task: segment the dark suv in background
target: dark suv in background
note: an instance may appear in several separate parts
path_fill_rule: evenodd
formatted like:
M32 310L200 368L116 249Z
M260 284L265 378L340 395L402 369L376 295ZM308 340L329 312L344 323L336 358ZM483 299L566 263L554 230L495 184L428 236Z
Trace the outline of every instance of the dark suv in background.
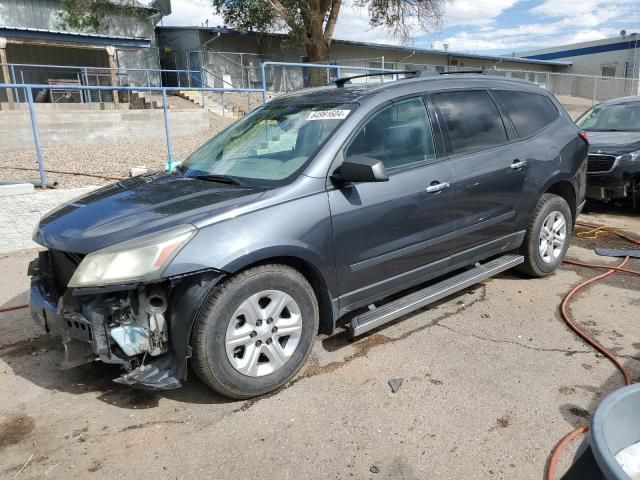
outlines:
M588 180L587 198L605 201L627 201L636 209L640 211L640 98L635 96L610 100L597 105L583 114L577 121L578 126L589 133L590 144L587 176Z
M49 332L62 337L68 366L97 359L122 366L126 372L115 381L146 388L176 388L186 379L188 358L196 374L210 387L230 397L245 398L269 392L289 381L305 363L317 332L332 333L340 319L349 318L351 335L356 336L513 266L537 278L555 271L567 250L574 221L582 208L586 184L587 140L555 98L534 84L471 74L422 75L394 82L347 85L305 91L278 98L254 111L199 148L174 171L147 175L112 184L56 209L43 218L33 238L47 248L30 266L32 316Z

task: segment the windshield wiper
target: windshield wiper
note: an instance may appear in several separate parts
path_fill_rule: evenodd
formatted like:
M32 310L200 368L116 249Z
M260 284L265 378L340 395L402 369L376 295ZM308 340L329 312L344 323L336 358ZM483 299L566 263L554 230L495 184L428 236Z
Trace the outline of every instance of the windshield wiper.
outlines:
M210 181L227 184L241 186L245 185L234 177L226 175L214 174L206 174L204 175L196 175L193 177L201 180Z

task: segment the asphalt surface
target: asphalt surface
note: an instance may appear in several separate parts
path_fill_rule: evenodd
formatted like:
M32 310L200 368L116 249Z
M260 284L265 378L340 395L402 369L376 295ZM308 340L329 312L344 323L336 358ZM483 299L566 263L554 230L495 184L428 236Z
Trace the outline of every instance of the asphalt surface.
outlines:
M26 310L0 314L0 478L66 478L247 479L253 478L422 479L542 479L548 453L559 438L588 419L603 395L622 385L622 378L610 363L584 344L561 322L558 307L564 293L583 279L596 274L590 269L565 266L546 279L527 280L508 272L351 343L341 330L331 337L318 337L307 368L289 385L275 394L251 401L230 401L209 391L192 375L185 388L160 394L128 389L110 381L119 374L117 368L96 363L64 372L57 369L62 349L34 326ZM618 273L578 295L571 307L572 315L602 343L616 352L637 379L640 374L640 279ZM34 251L0 256L0 305L7 306L27 302L26 266ZM600 207L580 220L625 228L640 236L640 215ZM606 235L593 240L574 238L568 257L602 263L618 262L594 255L593 246L627 246ZM568 466L574 446L561 461L560 472ZM388 382L392 379L404 380L394 394ZM640 269L640 261L634 259L629 268Z

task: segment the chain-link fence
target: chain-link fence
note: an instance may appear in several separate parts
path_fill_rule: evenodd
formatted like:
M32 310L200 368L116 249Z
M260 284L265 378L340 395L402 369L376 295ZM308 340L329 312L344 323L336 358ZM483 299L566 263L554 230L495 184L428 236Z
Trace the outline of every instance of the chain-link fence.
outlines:
M337 78L352 77L367 74L377 74L374 76L366 76L352 79L351 84L381 83L403 78L403 74L394 73L392 69L366 65L299 63L271 62L264 62L263 67L264 74L263 87L268 95L276 95L308 88L327 86L333 84Z
M261 83L260 72L260 65L263 60L262 55L247 53L220 52L208 50L204 54L204 61L202 65L203 73L206 78L206 84L218 88L260 88Z
M537 72L506 70L496 70L496 74L503 74L508 78L514 78L531 81L545 88L558 97L572 97L589 101L593 104L610 99L636 95L638 94L639 83L638 79L614 77L604 77L548 72Z

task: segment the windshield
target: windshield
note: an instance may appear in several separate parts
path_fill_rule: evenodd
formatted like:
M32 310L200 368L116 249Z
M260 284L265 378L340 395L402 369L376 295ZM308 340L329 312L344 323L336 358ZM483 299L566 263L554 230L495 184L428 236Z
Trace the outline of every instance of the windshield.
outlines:
M241 185L264 186L276 186L285 183L303 168L311 157L355 107L354 104L334 104L300 105L275 104L262 107L236 123L206 143L177 168L183 175L216 181L227 180Z
M640 131L640 102L633 103L594 107L577 120L577 125L584 130L595 131Z

